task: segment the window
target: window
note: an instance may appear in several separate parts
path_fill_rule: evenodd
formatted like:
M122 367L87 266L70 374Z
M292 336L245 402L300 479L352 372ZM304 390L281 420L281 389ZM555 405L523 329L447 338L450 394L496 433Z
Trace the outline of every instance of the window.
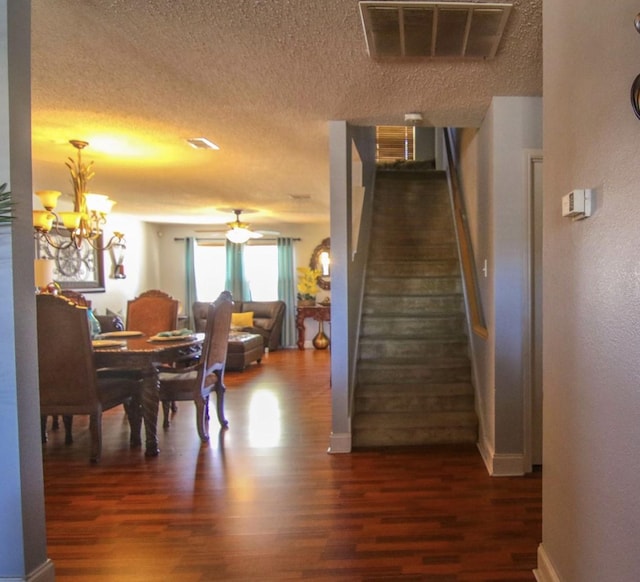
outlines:
M409 161L414 159L414 127L404 126L376 126L376 160L379 162L391 162L399 160Z
M244 252L244 256L245 276L249 284L252 300L257 301L272 301L278 299L278 254L276 245L245 245Z
M278 254L276 245L253 245L245 244L243 250L244 260L245 278L249 285L252 300L259 301L269 301L278 299ZM226 251L224 243L196 242L194 249L194 259L196 279L196 290L198 301L214 301L225 288L226 274Z
M196 284L196 294L199 301L204 301L209 302L214 301L225 288L226 268L226 252L224 244L215 244L204 242L197 242L194 246L194 260Z

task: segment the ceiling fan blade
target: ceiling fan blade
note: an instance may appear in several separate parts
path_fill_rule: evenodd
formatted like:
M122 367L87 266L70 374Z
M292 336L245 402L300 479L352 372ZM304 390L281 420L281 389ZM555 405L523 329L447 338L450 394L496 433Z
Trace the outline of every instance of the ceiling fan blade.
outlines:
M209 228L193 229L197 233L212 234L221 238L225 237L227 232L236 228L241 228L250 232L250 238L254 239L261 238L264 236L276 236L280 235L280 231L259 229L253 230L249 223L241 222L240 219L240 215L243 211L238 209L232 210L236 215L236 220L225 224L226 225L213 225Z

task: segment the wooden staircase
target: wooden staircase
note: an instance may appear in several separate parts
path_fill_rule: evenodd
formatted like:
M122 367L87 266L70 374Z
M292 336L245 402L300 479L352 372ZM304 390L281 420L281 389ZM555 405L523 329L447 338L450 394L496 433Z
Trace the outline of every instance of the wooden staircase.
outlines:
M374 203L373 234L369 254L360 336L352 436L353 447L418 445L449 443L474 443L477 439L477 423L470 369L461 276L446 174L440 171L378 169Z

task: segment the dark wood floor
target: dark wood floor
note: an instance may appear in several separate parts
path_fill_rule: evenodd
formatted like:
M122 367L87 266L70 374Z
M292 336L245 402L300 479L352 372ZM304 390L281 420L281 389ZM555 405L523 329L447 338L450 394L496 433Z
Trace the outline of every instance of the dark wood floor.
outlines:
M541 529L541 474L520 478L489 478L475 447L366 451L345 455L327 455L330 421L329 353L311 350L271 352L262 364L244 372L227 374L227 414L231 427L202 448L197 437L191 403L181 403L171 429L160 435L161 456L147 460L140 450L128 450L127 426L120 408L105 414L103 459L98 466L89 466L87 422L80 418L75 419L75 444L65 447L62 431L51 432L44 456L48 553L55 563L58 581L172 582L321 580L342 581L532 581Z

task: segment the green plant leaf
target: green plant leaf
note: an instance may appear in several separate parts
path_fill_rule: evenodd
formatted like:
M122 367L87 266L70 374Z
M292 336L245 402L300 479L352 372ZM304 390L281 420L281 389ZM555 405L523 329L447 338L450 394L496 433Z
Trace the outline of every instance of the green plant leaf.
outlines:
M14 217L12 213L13 209L13 204L10 191L6 191L7 183L0 184L0 224L10 223Z

